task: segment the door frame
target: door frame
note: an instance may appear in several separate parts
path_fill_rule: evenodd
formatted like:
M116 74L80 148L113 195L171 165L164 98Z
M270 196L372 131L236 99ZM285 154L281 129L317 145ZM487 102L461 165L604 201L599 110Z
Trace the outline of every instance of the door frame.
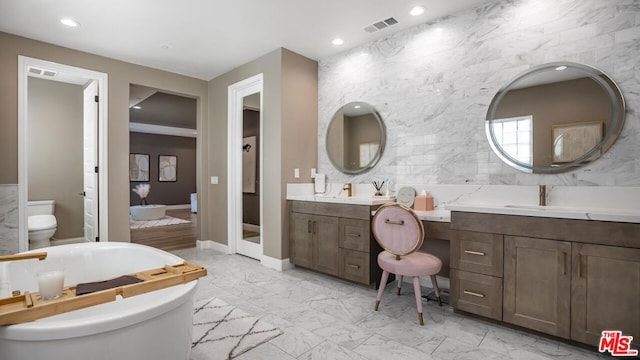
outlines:
M228 204L227 208L228 252L233 255L238 249L238 243L241 239L242 233L242 223L243 219L242 208L242 151L241 153L243 134L243 101L244 97L260 92L260 100L259 131L260 137L259 146L259 176L260 206L260 227L264 230L263 207L263 152L264 146L263 127L263 74L261 73L228 86L228 112L227 131L228 135L227 158L227 184ZM250 256L262 261L264 253L264 231L260 230L260 242L256 256Z
M28 112L28 87L29 67L33 66L52 70L63 73L74 75L98 82L98 91L100 99L98 106L98 124L97 128L98 134L98 164L99 168L98 179L98 216L99 220L98 231L100 242L108 241L108 156L107 152L108 128L108 74L25 56L19 55L18 60L18 218L19 248L20 252L28 250L29 245L28 240L27 210L28 194L28 138L27 134Z

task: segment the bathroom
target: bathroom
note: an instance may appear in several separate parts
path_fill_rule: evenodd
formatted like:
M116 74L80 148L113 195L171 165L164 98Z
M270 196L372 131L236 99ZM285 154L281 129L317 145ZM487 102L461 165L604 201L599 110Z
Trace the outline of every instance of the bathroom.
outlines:
M575 196L621 204L637 203L640 177L638 114L638 69L634 62L638 55L638 7L634 1L545 1L505 1L460 12L447 18L409 28L335 55L318 59L317 66L317 101L295 99L310 104L307 112L290 107L276 110L273 104L281 101L265 96L264 118L272 123L264 129L265 168L278 170L265 174L263 185L269 192L261 206L269 211L264 214L264 263L280 269L288 267L289 249L286 218L286 183L311 183L311 168L325 174L329 183L369 184L374 179L393 179L397 191L403 184L433 193L436 205L455 200L457 196L485 189L488 198L509 201L523 190L522 202L534 205L538 202L537 186L541 184L577 192ZM615 81L624 95L627 110L624 128L612 148L591 164L572 171L555 174L532 174L521 172L504 163L492 150L485 135L484 123L489 105L496 92L518 74L533 66L560 60L587 64L603 71ZM130 190L126 179L128 159L126 108L128 83L142 83L197 96L202 147L197 183L202 215L208 220L200 224L202 245L226 251L230 243L227 206L231 198L227 193L227 101L222 98L229 85L262 71L266 74L276 71L273 63L291 65L303 62L286 50L277 50L214 79L198 80L144 68L107 61L97 56L84 54L1 33L3 54L0 70L7 79L16 78L15 55L23 54L42 59L48 51L57 54L48 59L87 68L104 61L97 69L114 75L109 78L109 160L110 182L109 240L129 241L126 216ZM374 106L384 120L387 132L387 144L379 163L365 174L350 176L336 170L325 155L324 137L329 121L338 108L352 101L365 101ZM2 209L2 252L18 252L17 176L15 124L2 124L0 139L7 148L0 158L7 170L0 174ZM0 110L6 118L16 118L16 95L2 95ZM3 94L15 94L16 82L3 85ZM296 88L284 83L282 91L292 96ZM562 198L552 198L548 205L561 205ZM307 124L302 125L289 118L296 116ZM217 177L219 184L213 184L211 177ZM293 176L298 167L300 178Z

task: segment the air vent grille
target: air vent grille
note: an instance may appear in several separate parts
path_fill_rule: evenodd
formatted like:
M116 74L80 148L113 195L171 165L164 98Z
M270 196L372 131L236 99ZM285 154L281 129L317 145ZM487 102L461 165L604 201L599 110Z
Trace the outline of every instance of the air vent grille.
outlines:
M386 28L392 26L396 24L398 24L398 22L395 18L391 17L384 20L381 20L374 23L363 28L364 32L372 33Z
M43 69L31 66L28 70L30 74L32 74L47 77L53 77L57 75L57 71Z

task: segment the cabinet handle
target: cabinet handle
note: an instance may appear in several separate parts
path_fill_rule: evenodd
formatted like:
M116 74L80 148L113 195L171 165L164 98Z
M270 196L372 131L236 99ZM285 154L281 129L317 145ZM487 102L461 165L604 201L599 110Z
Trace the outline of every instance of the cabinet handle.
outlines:
M316 234L317 232L317 221L313 221L313 234Z
M404 225L404 220L394 220L386 219L385 222L387 224L400 225Z
M482 252L467 250L463 251L467 254L473 255L484 256L487 254L483 252Z
M484 298L485 296L485 295L480 293L464 290L463 293L469 295L477 297Z
M310 220L308 220L308 233L313 233L312 221Z
M582 265L581 254L578 254L577 260L578 264L577 263L578 269L578 277L581 278L582 276Z
M347 266L355 269L359 269L360 267L359 265L351 264L347 264Z
M562 252L562 265L563 275L565 275L567 274L566 267L566 260L567 254L566 252Z
M358 237L362 236L360 234L350 233L349 232L348 236L353 237Z

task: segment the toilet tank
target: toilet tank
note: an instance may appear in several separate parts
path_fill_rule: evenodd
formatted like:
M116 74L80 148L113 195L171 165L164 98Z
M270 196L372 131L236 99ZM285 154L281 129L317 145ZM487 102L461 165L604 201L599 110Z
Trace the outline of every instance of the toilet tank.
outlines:
M55 205L55 200L42 200L40 201L28 201L28 216L35 215L54 215Z

